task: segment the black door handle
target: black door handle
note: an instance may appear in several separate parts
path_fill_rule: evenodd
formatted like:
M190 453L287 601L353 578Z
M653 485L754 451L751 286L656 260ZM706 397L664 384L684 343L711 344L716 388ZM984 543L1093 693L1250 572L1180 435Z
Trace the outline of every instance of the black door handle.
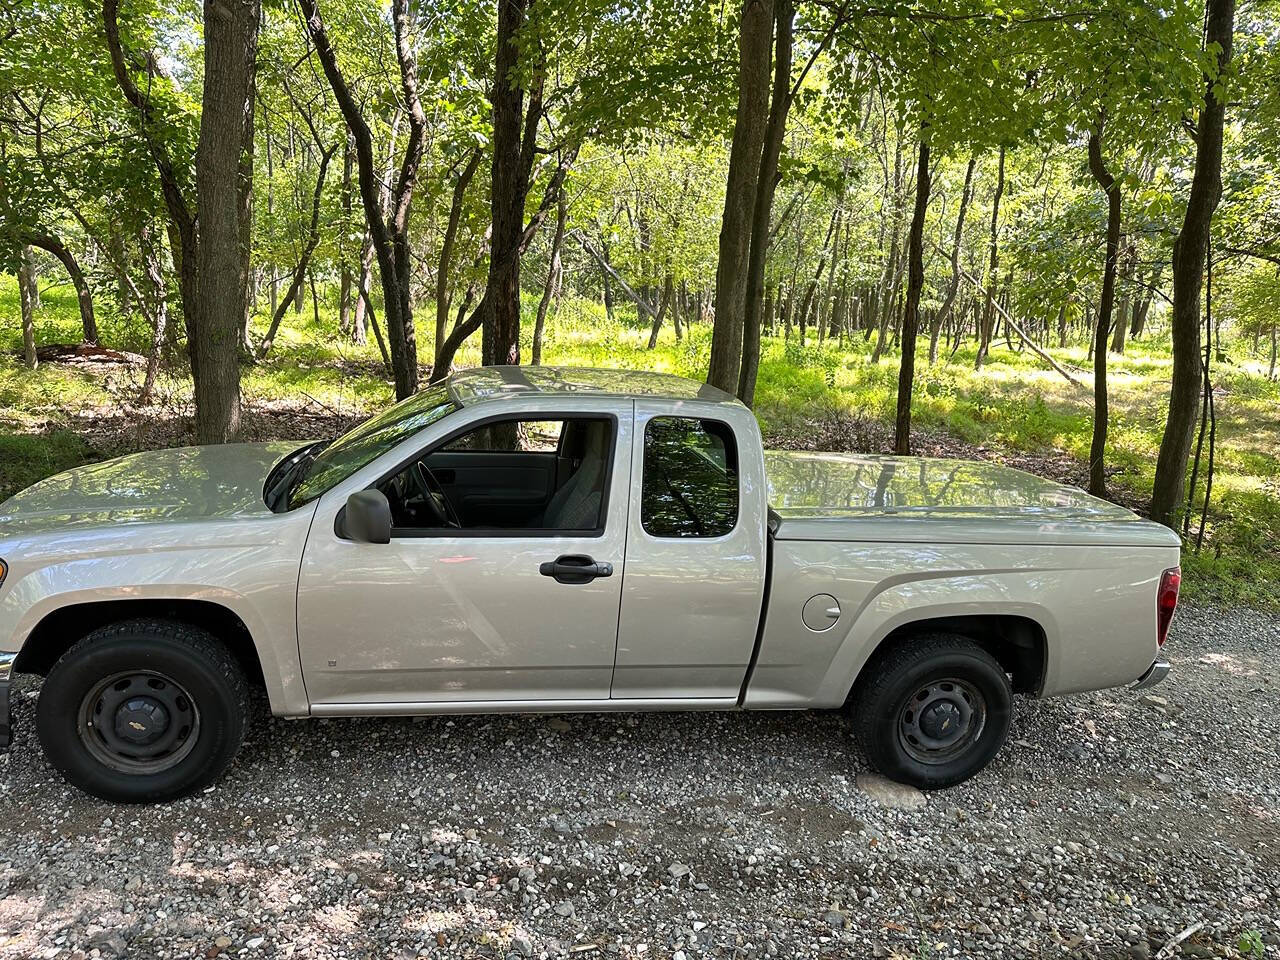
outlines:
M588 555L563 555L552 561L543 562L538 569L541 575L551 577L561 584L576 584L587 583L599 577L610 577L613 573L613 564L606 562L596 562Z

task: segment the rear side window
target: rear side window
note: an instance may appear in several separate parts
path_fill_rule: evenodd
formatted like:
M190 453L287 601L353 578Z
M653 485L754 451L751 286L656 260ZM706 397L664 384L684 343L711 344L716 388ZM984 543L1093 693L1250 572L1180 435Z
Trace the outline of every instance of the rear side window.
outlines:
M717 537L730 533L736 524L739 508L739 484L737 451L732 431L727 424L719 421L677 417L658 417L649 421L645 428L641 505L641 523L644 530L654 537Z

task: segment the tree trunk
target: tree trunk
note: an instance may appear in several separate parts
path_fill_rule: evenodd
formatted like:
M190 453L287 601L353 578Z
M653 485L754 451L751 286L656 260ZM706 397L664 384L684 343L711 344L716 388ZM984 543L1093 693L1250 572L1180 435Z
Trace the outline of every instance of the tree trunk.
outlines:
M1152 518L1176 530L1185 492L1186 472L1196 418L1201 382L1200 327L1200 296L1212 218L1222 192L1221 175L1225 101L1219 99L1214 90L1231 59L1236 0L1207 0L1206 43L1219 47L1214 75L1206 77L1204 100L1198 123L1195 168L1183 224L1174 249L1174 291L1171 324L1173 367L1169 412L1159 452L1154 481L1151 508Z
M35 370L38 365L34 326L34 304L31 292L33 265L33 257L29 246L24 246L17 278L19 287L24 364L28 369Z
M886 264L881 291L878 298L878 310L879 316L876 326L868 329L868 336L872 328L876 330L877 336L871 359L872 364L878 363L884 351L889 323L892 316L896 294L901 275L901 254L897 229L895 226L888 259Z
M933 366L937 360L940 333L944 324L950 319L958 292L961 278L960 258L962 250L963 231L968 207L972 197L972 180L977 158L972 156L968 163L953 239L953 244L950 261L952 275L943 304L933 319L930 331L929 365Z
M522 257L548 215L552 204L563 188L564 179L577 154L577 146L565 150L544 192L539 208L524 228L517 244L495 265L491 254L490 282L486 284L485 292L469 318L462 322L461 315L444 343L436 366L432 371L431 382L437 382L447 374L457 350L468 337L483 326L491 327L493 320L493 305L496 292L492 277L502 275L511 262ZM526 141L528 157L532 156L534 146ZM536 134L536 124L530 124L528 128Z
M199 379L199 352L192 346L197 338L199 302L198 250L199 244L195 213L183 192L172 158L167 151L165 138L152 129L152 112L149 96L142 93L132 79L130 63L120 39L118 25L118 0L102 0L101 13L103 32L111 62L113 74L125 100L136 111L147 150L157 171L161 194L168 215L166 227L174 262L177 269L179 294L182 303L194 381Z
M999 152L997 182L993 200L989 250L989 270L986 285L986 304L979 323L979 344L975 362L975 370L980 370L989 352L990 341L994 332L995 317L994 292L997 284L999 208L1005 185L1005 172L1006 148L1002 145Z
M369 283L374 254L372 243L367 232L362 244L362 253L359 272L353 297L354 304L350 334L353 342L359 345L367 344L366 305L368 299Z
M1093 177L1106 194L1108 203L1108 215L1106 231L1106 257L1094 341L1094 417L1090 456L1089 492L1097 497L1105 496L1105 450L1108 428L1107 347L1113 310L1120 243L1121 213L1121 196L1119 186L1104 165L1101 150L1101 119L1088 140L1089 167Z
M262 104L264 138L267 168L266 200L268 222L274 222L274 178L273 139L268 118L267 106ZM270 309L273 316L278 303L279 291L279 279L274 262L269 262L265 264L269 277L268 288Z
M711 351L707 383L733 393L739 386L742 357L748 266L757 183L760 173L769 97L773 17L773 0L744 0L741 13L737 111L729 161L724 208L719 242Z
M196 436L199 443L226 443L236 435L241 421L239 351L247 299L248 249L244 242L252 166L242 161L252 144L255 70L259 17L258 0L205 0L204 77L200 133L196 153L199 240L196 259L199 295L195 305L194 340L191 344L196 414Z
M685 321L682 313L690 307L690 300L686 280L682 280L678 297L673 315L673 324L674 332L677 343L681 342L683 338Z
M100 341L95 316L91 290L82 269L74 255L57 236L46 232L32 232L24 238L29 245L42 249L56 257L64 266L76 292L82 324L83 343L96 344ZM35 283L33 262L28 269L27 294L31 300L34 310L39 297L32 297L30 292Z
M116 225L112 224L109 228L109 233L106 246L109 252L109 259L117 263L125 263L129 260L124 241ZM130 287L123 274L117 274L116 292L117 304L120 314L125 315L129 314L132 308Z
M748 407L753 405L760 358L761 322L765 267L770 239L771 213L779 175L778 168L791 99L791 72L795 10L791 0L777 0L773 90L765 132L752 214L744 303L742 357L736 394Z
M301 302L301 287L310 267L311 259L320 237L319 223L322 194L329 162L338 148L337 144L322 153L313 194L311 215L308 234L298 263L284 297L275 310L267 333L263 340L258 354L261 359L269 353L281 322L290 302L298 306ZM318 310L314 305L314 281L312 281L313 307L318 325Z
M562 278L563 270L561 252L567 219L567 199L562 188L557 201L557 222L551 243L548 273L536 319L531 351L531 364L536 365L541 364L545 323L551 300L557 294Z
M160 252L152 238L150 228L144 224L139 233L139 244L150 291L150 312L153 324L151 343L149 348L143 386L139 398L141 405L150 403L153 396L168 327L168 298Z
M385 341L379 326L374 308L367 288L361 290L361 297L365 307L365 315L372 330L381 356L384 370L388 373L392 373L392 361Z
M354 147L349 133L345 139L343 155L343 174L341 192L344 243L340 247L341 262L339 284L339 331L346 336L352 333L352 310L353 306L351 289L353 277L345 238L350 231L353 204L352 179L354 160ZM274 316L275 305L273 300L272 312Z
M602 300L605 310L606 318L610 324L614 324L614 300L609 273L601 264ZM606 263L609 255L608 247L604 246L602 253Z
M493 155L491 173L491 210L492 222L490 268L484 300L488 302L488 312L481 325L483 364L520 364L520 256L516 253L524 220L524 209L530 170L525 164L522 134L523 89L517 70L519 63L518 35L525 22L529 0L498 0L495 70L491 97L493 137ZM534 78L529 107L530 114L541 114L541 78ZM530 162L537 133L537 116L523 131L529 143Z
M367 227L363 238L359 277L352 322L351 337L354 343L364 346L367 342L367 328L373 323L366 323L366 316L375 320L371 305L369 285L375 252L373 246L371 233ZM393 119L388 140L385 173L378 187L378 217L384 217L391 198L391 181L395 174L395 163L398 133L403 112L397 111ZM380 332L375 331L375 337L387 371L394 376L385 342Z
M417 392L419 377L412 295L412 259L409 235L410 208L425 147L426 117L418 95L416 61L408 32L410 19L416 14L409 10L409 0L392 0L391 9L395 47L401 82L401 93L410 127L404 155L391 193L388 224L396 281L395 292L397 300L395 310L384 304L388 337L400 350L400 361L396 365L394 345L392 354L397 383L397 394L411 395Z
M837 205L833 210L817 267L813 276L807 285L799 313L799 320L801 335L801 340L803 344L810 309L813 305L815 295L823 273L826 268L828 260L834 253L832 238L837 225L841 207Z
M1125 245L1123 256L1124 261L1119 280L1123 285L1123 291L1116 310L1110 347L1111 352L1123 356L1127 334L1130 326L1130 306L1133 300L1133 282L1136 269L1137 245L1136 240Z
M831 264L827 274L825 289L818 303L816 311L816 321L819 333L818 338L820 345L824 343L834 310L833 297L834 282L839 260L839 252L838 248L841 231L841 220L843 213L843 189L835 209L835 236L830 253Z
M41 298L39 282L39 264L33 260L29 266L26 277L27 292L33 312L39 310L41 306Z
M1131 339L1135 340L1141 337L1144 331L1149 312L1155 296L1155 292L1160 286L1164 263L1158 263L1146 281L1146 289L1135 304L1129 335Z
M379 173L375 166L371 131L343 76L315 0L298 0L308 32L355 146L359 188L372 246L378 262L384 298L383 306L397 399L403 399L416 393L418 384L417 350L412 312L409 264L408 213L423 152L425 119L417 93L416 66L406 34L407 0L392 0L392 17L402 88L410 124L410 135L392 194L389 215L384 219ZM367 308L369 301L366 290L363 297Z
M647 346L649 350L655 349L658 343L659 335L666 313L671 308L671 304L674 297L674 280L671 273L667 273L665 278L663 292L659 306L653 318L649 340Z
M923 235L931 185L931 177L929 165L930 152L927 140L927 127L922 127L916 181L916 198L908 240L908 278L902 324L901 357L898 385L895 432L895 453L906 456L910 453L911 404L914 375L916 344L919 321L919 305L924 283L923 248Z
M448 316L451 299L449 295L449 278L452 267L453 252L467 189L479 165L483 153L477 147L470 155L467 162L455 181L453 188L449 213L438 262L436 282L436 315L434 348L435 362L438 362L440 350L447 335Z

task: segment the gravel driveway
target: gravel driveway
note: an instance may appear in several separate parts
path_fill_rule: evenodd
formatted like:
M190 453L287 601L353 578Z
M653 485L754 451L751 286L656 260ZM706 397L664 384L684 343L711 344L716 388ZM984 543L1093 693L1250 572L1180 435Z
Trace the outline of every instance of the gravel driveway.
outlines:
M1010 744L986 772L963 786L930 795L922 809L887 808L858 787L864 767L840 713L460 718L394 721L260 721L230 776L205 795L159 808L130 808L93 801L66 787L42 759L33 737L34 686L18 691L18 745L0 764L0 957L290 957L541 956L657 958L746 957L1155 956L1169 940L1201 923L1171 954L1238 956L1241 933L1252 933L1268 956L1280 956L1280 686L1271 675L1280 661L1280 626L1269 614L1183 609L1169 646L1176 671L1148 697L1116 692L1018 705Z

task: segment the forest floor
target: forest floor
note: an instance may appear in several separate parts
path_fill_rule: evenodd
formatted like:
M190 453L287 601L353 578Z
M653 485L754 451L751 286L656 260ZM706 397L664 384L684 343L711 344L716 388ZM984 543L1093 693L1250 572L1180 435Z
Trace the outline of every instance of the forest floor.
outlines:
M293 721L268 718L262 703L240 757L225 779L197 796L161 806L127 807L95 801L65 784L43 758L34 736L36 682L24 677L16 691L16 744L0 761L0 958L183 957L413 958L617 957L621 960L1051 957L1138 960L1159 957L1280 958L1280 686L1274 676L1280 628L1270 615L1190 605L1179 611L1167 649L1174 668L1165 684L1145 696L1122 690L1016 704L1009 742L985 771L959 787L912 797L914 808L888 805L866 792L866 769L843 712L465 717L410 720Z
M0 277L0 499L45 476L73 465L140 449L191 442L190 379L162 376L154 403L142 408L136 403L143 372L139 364L45 363L33 374L20 365L16 283ZM918 454L996 459L1063 482L1085 484L1092 415L1091 392L1073 385L1032 354L997 342L983 371L974 372L974 347L966 343L931 367L923 356L917 361L913 447ZM1193 600L1280 608L1280 382L1267 379L1265 360L1248 356L1248 344L1235 344L1214 372L1217 440L1213 495L1203 549L1184 553L1184 588ZM755 407L770 447L884 452L891 448L898 359L893 354L872 365L869 342L804 344L792 339L766 338ZM269 358L244 371L245 439L310 438L334 435L393 400L374 342L358 346L339 336L331 307L322 306L318 324L311 311L289 317ZM1149 494L1165 414L1171 365L1167 341L1131 343L1124 357L1110 357L1109 496L1141 511ZM648 329L622 310L611 324L596 303L568 299L549 320L544 355L547 363L661 370L702 379L709 349L709 328L699 324L679 343L668 323L655 350L646 350ZM38 343L75 342L79 328L75 300L67 288L48 288L36 322ZM106 315L99 318L104 344L134 351L145 350L145 332L139 319ZM1052 349L1057 360L1091 382L1084 348ZM460 354L461 364L478 363L478 344ZM426 359L432 351L425 330L418 349Z

